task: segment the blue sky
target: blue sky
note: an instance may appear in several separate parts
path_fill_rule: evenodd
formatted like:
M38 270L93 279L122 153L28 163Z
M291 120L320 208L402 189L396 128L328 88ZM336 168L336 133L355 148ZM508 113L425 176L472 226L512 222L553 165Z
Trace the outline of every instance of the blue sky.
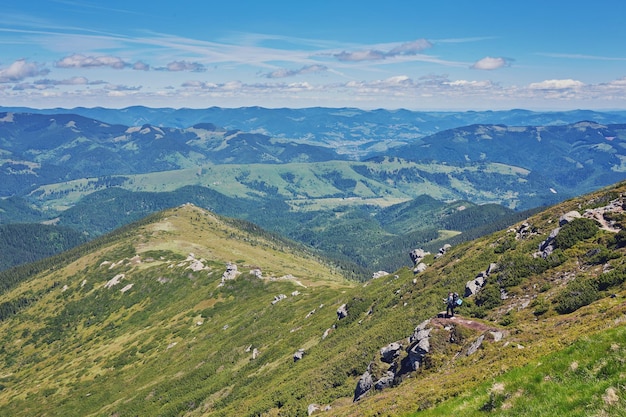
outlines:
M315 106L433 110L534 109L626 109L626 4L623 0L567 1L442 0L438 1L358 0L274 1L229 0L127 1L26 0L7 2L0 17L0 106L58 107L95 106L118 108L134 105L157 107L310 107Z

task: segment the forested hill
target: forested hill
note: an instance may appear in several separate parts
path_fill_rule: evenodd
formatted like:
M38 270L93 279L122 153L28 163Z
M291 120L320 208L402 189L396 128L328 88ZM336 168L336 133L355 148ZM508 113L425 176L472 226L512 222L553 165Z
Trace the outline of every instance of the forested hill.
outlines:
M67 250L87 241L88 237L72 228L49 225L45 225L34 223L28 224L10 224L0 225L0 271L18 265L36 261L42 258L48 257Z

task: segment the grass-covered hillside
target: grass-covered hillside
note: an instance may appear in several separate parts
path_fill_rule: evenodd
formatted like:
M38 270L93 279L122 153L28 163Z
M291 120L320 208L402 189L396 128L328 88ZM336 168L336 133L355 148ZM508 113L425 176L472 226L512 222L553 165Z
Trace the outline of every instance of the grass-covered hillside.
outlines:
M407 267L363 284L345 280L338 269L296 245L245 222L225 219L191 205L161 212L57 257L1 273L0 318L0 415L95 416L303 416L314 413L330 416L419 415L625 415L626 407L624 380L626 348L626 217L624 210L626 183L562 203L499 232L452 247L443 256L425 255L426 270L417 274ZM466 283L483 279L464 300L454 319L441 316L442 300L450 290L465 295ZM372 385L354 402L356 384L365 387L369 377Z

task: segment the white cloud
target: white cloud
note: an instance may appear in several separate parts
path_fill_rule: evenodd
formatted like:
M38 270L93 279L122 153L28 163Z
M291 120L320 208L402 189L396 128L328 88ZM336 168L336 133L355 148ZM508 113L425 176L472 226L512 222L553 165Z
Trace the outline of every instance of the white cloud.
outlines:
M448 81L441 83L447 85L448 85L452 87L481 87L479 88L491 87L493 84L489 81L485 80L479 81L457 80L453 81Z
M86 68L109 67L115 69L122 69L131 65L118 57L109 55L95 56L87 56L80 54L75 54L65 57L55 63L55 66L59 68Z
M137 70L148 71L150 68L150 66L142 61L138 61L133 64L132 69Z
M198 72L202 72L206 71L206 67L202 64L197 62L191 62L183 60L181 61L174 61L169 63L164 67L155 68L159 71L169 71L174 72L185 71Z
M19 59L7 67L0 70L0 83L18 82L30 77L34 77L48 74L49 70L37 63L29 62L24 59Z
M531 83L528 87L532 90L553 90L570 89L583 87L585 84L580 81L575 80L571 79L555 79L551 80L545 80L541 82L535 83Z
M501 57L492 57L488 56L483 58L476 62L471 66L472 69L485 70L492 70L501 68L510 65L509 60Z

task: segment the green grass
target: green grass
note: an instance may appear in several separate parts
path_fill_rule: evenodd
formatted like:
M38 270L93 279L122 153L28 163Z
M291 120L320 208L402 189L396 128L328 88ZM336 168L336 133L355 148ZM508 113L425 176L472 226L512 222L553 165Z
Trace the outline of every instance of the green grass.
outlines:
M598 299L567 314L559 314L555 300L573 281L605 278L604 269L621 271L626 260L626 248L617 247L613 234L599 229L593 237L581 239L565 251L563 260L516 276L505 285L509 297L478 315L472 296L456 312L465 322L454 327L455 342L450 342L450 333L441 325L431 332L432 353L426 365L393 388L370 394L356 404L351 403L356 382L371 363L373 372L383 373L379 349L394 341L404 343L417 325L443 309L442 299L449 290L462 293L466 282L491 264L508 260L508 272L527 268L538 245L552 231L561 213L583 206L591 197L586 196L551 208L528 219L538 233L505 245L513 232L505 230L453 247L442 258L427 257L428 270L415 276L408 267L364 284L346 281L340 273L308 251L244 221L224 219L189 204L160 213L84 247L56 263L43 263L29 273L23 272L0 296L0 304L36 294L36 299L0 322L0 416L109 416L113 415L210 416L305 415L308 404L332 405L332 416L429 415L623 415L626 341L626 287L619 276L603 280ZM219 286L227 262L236 262L241 275ZM603 245L613 254L602 265L589 250ZM480 334L486 336L483 345L471 356L463 353ZM338 321L336 311L345 302L349 317ZM304 357L295 363L292 355L300 348L306 349ZM261 280L249 272L258 267L264 272ZM117 277L120 283L108 289L104 284ZM491 335L495 330L505 332L501 341ZM613 191L624 193L626 185L620 184ZM279 293L287 297L272 304Z
M479 386L469 393L461 395L438 406L410 415L423 417L449 415L480 416L488 415L501 416L581 416L626 416L626 385L624 385L626 370L626 326L622 326L582 338L563 350L542 357L523 367L514 369Z
M271 184L271 192L290 202L294 209L307 210L331 209L341 206L360 205L364 202L384 207L390 204L408 200L426 194L440 200L457 199L471 197L474 202L503 202L514 207L519 205L507 190L494 191L493 187L477 188L467 176L478 172L514 178L527 175L503 164L484 164L480 166L454 167L444 164L424 164L397 160L384 163L335 161L314 163L223 165L209 165L172 171L120 176L124 181L122 187L131 191L163 192L172 191L187 185L203 185L230 197L249 198L264 198ZM77 203L81 198L101 188L98 182L86 179L42 186L31 193L31 199L39 205L59 210L63 210ZM419 176L419 172L429 175L452 176L456 179L452 183L444 184ZM352 184L347 189L344 184ZM308 203L302 204L303 198Z

